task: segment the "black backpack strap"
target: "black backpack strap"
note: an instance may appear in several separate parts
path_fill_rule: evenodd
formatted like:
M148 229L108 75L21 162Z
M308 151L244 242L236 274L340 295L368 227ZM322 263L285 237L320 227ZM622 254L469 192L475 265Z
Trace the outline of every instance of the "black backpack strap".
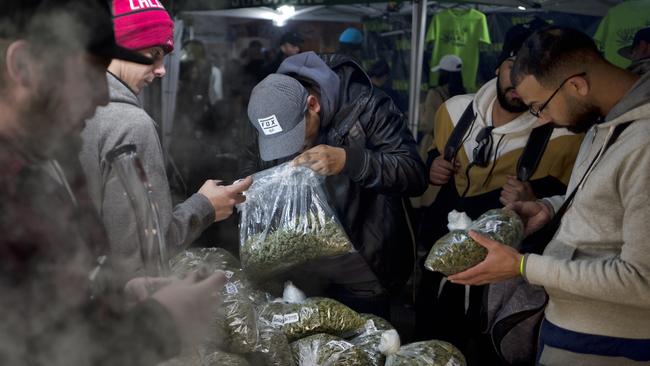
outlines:
M534 128L531 133L517 164L517 179L522 182L529 181L536 170L540 162L545 151L554 129L551 124L544 124L544 125Z
M469 128L474 121L475 115L473 109L473 101L469 103L469 104L463 113L460 119L454 128L445 146L444 151L444 159L451 162L455 157L458 151L462 144L463 139Z

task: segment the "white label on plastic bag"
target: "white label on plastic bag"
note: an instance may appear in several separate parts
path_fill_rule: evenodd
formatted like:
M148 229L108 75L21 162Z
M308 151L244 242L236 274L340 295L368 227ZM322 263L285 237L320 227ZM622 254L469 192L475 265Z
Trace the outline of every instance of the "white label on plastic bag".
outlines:
M233 277L234 273L235 272L229 271L225 271L224 273L227 279L231 279Z
M284 316L282 315L274 315L272 321L272 325L279 326L280 326L284 325Z
M292 313L284 316L284 324L290 324L295 323L299 321L299 317L298 313Z
M276 115L272 115L268 117L258 119L258 122L260 125L264 134L268 136L273 135L279 133L283 131L282 127L280 125Z
M335 347L340 349L343 351L345 351L349 349L353 346L352 344L344 341L338 341L334 340L329 342L325 345L332 347Z
M225 287L226 289L226 293L230 295L237 294L238 292L237 286L232 283L227 283Z

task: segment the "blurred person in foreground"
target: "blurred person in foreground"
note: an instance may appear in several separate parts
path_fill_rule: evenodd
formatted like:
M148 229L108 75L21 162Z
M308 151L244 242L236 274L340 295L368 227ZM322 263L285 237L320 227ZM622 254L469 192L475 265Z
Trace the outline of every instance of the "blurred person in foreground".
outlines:
M526 234L537 231L558 215L561 219L557 230L542 255L519 253L514 249L475 233L469 234L489 251L486 259L476 266L448 278L453 282L461 284L486 284L521 276L531 284L543 286L549 297L540 331L538 363L545 365L650 365L650 227L647 223L650 219L650 113L650 75L639 76L617 67L605 60L590 37L572 28L551 27L535 32L522 46L512 70L512 78L517 91L532 113L544 122L568 128L577 132L586 132L569 184L566 196L557 196L537 201L512 203L509 207L517 211L524 221Z
M135 3L128 0L113 0L113 8L115 32L117 44L153 60L153 64L147 65L116 59L111 61L106 74L109 90L109 102L107 106L98 108L93 118L88 120L82 134L83 144L80 160L87 178L91 198L103 221L111 246L113 263L119 274L115 276L119 284L145 273L138 245L138 235L135 215L121 182L107 160L107 154L116 147L125 144L134 144L152 189L152 197L158 205L161 224L171 256L188 246L209 226L216 221L224 220L231 215L235 204L243 202L244 197L241 193L251 185L250 178L229 186L224 186L214 180L206 180L198 192L173 208L162 148L158 136L157 125L142 107L137 95L156 78L162 78L166 73L162 58L173 49L173 22L164 8L156 2Z
M211 313L218 302L218 293L226 278L221 272L197 284L194 275L183 281L168 279L138 279L128 285L123 294L111 294L102 290L98 282L108 270L103 260L107 247L100 224L92 210L83 211L83 196L75 195L60 165L51 159L66 149L77 150L83 120L92 116L97 106L108 103L105 69L112 57L146 64L152 61L116 46L109 10L101 1L78 0L56 1L23 0L19 2L2 2L0 9L0 233L0 365L151 365L177 354L183 344L191 344L206 332ZM153 293L138 291L138 283L161 289ZM129 298L134 304L130 311L123 310Z

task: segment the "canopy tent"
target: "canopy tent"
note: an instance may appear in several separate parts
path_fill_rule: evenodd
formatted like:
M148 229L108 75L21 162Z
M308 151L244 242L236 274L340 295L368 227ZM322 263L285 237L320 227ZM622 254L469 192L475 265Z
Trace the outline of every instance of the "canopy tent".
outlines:
M411 33L411 45L409 95L409 123L412 131L416 134L418 123L418 107L420 103L420 82L423 70L424 40L428 12L442 8L465 6L471 6L482 12L517 11L528 13L538 11L552 11L585 15L604 16L609 8L624 0L594 0L590 1L576 0L505 0L483 1L470 0L438 1L415 0L411 2L400 2L399 14L411 15L411 30L403 30ZM380 16L385 13L386 3L382 1L367 0L362 3L354 0L169 0L166 5L176 14L184 13L221 16L235 18L241 18L275 20L283 14L279 10L284 5L293 5L291 20L306 21L359 22L364 18Z

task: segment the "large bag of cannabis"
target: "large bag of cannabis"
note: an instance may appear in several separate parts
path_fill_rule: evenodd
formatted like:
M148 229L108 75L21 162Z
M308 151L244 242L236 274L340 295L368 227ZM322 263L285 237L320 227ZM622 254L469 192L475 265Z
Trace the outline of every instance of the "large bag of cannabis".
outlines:
M524 228L523 223L518 215L513 211L505 209L494 209L486 212L475 221L468 225L450 226L450 232L438 240L433 246L425 262L425 266L428 270L440 272L447 276L461 272L482 262L487 255L487 249L474 241L469 235L468 231L475 231L487 236L501 243L514 247L518 246L523 238ZM454 211L449 214L450 222L455 221L468 221L462 216L455 220L451 220L458 214Z
M240 225L240 255L243 267L252 279L263 279L315 259L345 254L354 250L351 243L334 212L327 202L327 197L323 187L324 177L317 174L310 169L286 163L253 175L254 183L246 193L246 201L238 207L241 212Z
M359 330L358 334L349 340L350 343L360 348L366 355L371 366L383 366L386 358L384 354L389 352L396 353L400 346L400 340L399 336L392 325L384 319L371 314L361 314L361 317L366 321L362 329Z
M455 347L449 343L442 341L432 340L409 344L401 347L398 352L388 355L385 366L466 366L466 361L462 353Z
M295 362L299 366L372 366L366 355L360 348L338 337L323 333L319 333L296 341L291 344Z
M269 324L274 327L283 331L291 342L318 333L326 333L342 337L353 334L364 325L365 321L360 315L348 307L333 299L313 297L299 303L291 303L283 301L276 301L267 303L259 308L259 322L265 325Z
M241 270L239 261L226 250L219 248L192 248L178 254L171 262L172 273L182 278L193 270L203 268L209 273L219 270L224 271L228 280L221 293L222 303L215 311L213 329L205 345L210 351L219 348L226 348L233 353L250 353L255 351L259 340L259 335L255 303L264 295L253 289L245 273Z

